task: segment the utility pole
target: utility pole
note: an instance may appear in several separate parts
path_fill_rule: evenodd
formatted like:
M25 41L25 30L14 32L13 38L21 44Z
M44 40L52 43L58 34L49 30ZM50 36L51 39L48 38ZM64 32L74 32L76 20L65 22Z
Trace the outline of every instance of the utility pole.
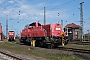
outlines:
M80 28L81 32L81 36L80 40L82 43L83 39L83 10L82 6L84 2L81 2L80 5L80 22L81 30Z
M63 31L63 20L61 20L62 29Z
M6 25L6 40L8 37L8 16L7 14Z
M46 23L46 11L44 6L44 26Z

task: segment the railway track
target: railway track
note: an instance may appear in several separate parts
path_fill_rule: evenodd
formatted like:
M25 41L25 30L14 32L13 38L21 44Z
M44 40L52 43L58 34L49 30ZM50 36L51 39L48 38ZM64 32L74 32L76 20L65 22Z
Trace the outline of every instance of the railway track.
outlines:
M67 51L78 52L79 53L90 54L90 50L82 49L73 48L63 47L59 47L57 48L53 48L55 49Z
M86 41L86 42L74 41L70 42L67 44L72 44L83 45L90 45L90 42Z
M55 49L67 51L69 51L81 53L90 54L90 50L82 49L74 48L62 47L56 47L58 48L53 48Z
M13 58L13 60L22 60L22 59L14 56L1 51L0 52L0 53L9 57Z
M58 47L59 50L69 51L81 53L90 54L90 50L80 49L72 48L62 47Z

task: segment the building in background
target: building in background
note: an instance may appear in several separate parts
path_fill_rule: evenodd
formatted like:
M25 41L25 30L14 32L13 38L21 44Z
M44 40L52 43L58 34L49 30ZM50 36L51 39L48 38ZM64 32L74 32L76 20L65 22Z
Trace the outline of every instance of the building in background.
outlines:
M2 27L0 22L0 42L2 39Z
M68 24L64 27L64 31L67 32L68 37L70 41L76 39L80 39L80 35L81 35L80 29L81 27L80 26L73 23L69 24Z

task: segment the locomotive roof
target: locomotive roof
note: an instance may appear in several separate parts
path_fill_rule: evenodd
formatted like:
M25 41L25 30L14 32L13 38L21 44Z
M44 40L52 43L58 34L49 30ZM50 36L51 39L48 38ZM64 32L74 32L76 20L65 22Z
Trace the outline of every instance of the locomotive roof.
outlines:
M34 23L29 24L29 26L35 26L36 22L32 22ZM41 26L40 22L39 24L38 22L38 26Z

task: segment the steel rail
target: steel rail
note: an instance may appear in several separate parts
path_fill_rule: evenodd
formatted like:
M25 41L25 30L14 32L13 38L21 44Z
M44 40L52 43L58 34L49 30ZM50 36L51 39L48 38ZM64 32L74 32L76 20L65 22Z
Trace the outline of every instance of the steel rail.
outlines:
M82 53L90 54L90 50L81 49L73 48L61 47L57 48L60 50L69 51L75 52Z
M12 58L18 60L22 60L22 59L11 55L4 52L0 51L0 53Z

